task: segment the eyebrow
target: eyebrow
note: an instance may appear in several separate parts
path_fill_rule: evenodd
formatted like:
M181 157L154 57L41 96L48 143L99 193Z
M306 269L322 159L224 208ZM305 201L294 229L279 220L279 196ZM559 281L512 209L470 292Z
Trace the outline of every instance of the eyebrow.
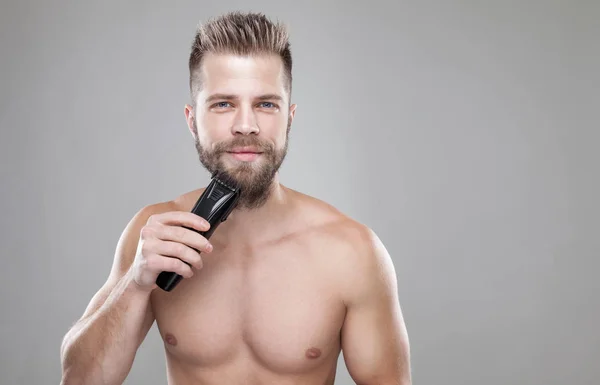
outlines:
M240 98L238 96L233 94L216 93L207 97L205 101L207 104L215 100L236 100ZM256 99L261 100L274 100L283 101L283 99L280 95L276 94L264 94L257 97Z

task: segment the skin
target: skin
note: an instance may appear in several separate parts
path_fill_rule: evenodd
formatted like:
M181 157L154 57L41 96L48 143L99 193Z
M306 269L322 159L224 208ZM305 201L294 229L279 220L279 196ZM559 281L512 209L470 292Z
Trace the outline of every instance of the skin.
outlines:
M282 185L277 172L270 185L268 199L258 208L235 210L207 242L197 237L187 241L203 251L176 289L168 293L147 284L156 278L144 270L144 241L150 246L166 221L201 228L202 222L184 223L195 219L186 216L204 189L188 192L171 201L159 203L143 208L128 225L120 239L109 279L92 300L82 318L66 337L63 346L63 383L120 383L130 370L134 355L152 324L156 322L166 350L168 384L172 385L195 384L334 384L338 355L342 349L349 373L357 384L410 384L409 342L398 298L395 268L387 251L373 230L345 215L331 205ZM294 118L297 105L289 105L282 75L282 62L275 56L245 57L208 55L204 63L204 85L193 106L185 105L185 117L192 136L205 148L210 149L216 144L249 137L278 149L284 149L288 129ZM251 161L241 161L226 153L219 158L231 173L240 167L257 172L269 160L260 156ZM205 104L206 98L217 93L236 95L235 99L217 99ZM264 103L256 98L266 94L280 95L282 100ZM174 212L188 219L173 220ZM94 350L86 362L86 351ZM211 252L204 246L212 244Z

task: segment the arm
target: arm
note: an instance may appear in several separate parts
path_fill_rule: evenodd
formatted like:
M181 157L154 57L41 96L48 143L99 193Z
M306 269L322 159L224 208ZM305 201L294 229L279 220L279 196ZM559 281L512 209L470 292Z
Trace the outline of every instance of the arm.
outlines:
M82 316L64 337L61 347L62 380L61 385L69 385L122 384L131 369L136 352L149 330L154 320L150 305L150 291L143 290L134 283L129 273L129 269L134 259L139 238L140 230L156 208L150 206L138 212L125 229L117 245L112 268L107 280L100 290L94 295Z
M409 341L397 293L397 279L392 261L384 246L376 235L370 229L358 250L362 250L353 262L351 277L352 284L348 285L347 310L346 318L342 330L342 346L345 362L350 375L358 385L411 385Z

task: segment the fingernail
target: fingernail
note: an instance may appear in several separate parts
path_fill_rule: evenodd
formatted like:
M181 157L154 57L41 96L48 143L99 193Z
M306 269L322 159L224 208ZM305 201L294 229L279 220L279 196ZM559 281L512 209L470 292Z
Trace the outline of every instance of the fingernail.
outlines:
M213 248L212 244L208 243L207 245L207 249L210 253L213 249Z

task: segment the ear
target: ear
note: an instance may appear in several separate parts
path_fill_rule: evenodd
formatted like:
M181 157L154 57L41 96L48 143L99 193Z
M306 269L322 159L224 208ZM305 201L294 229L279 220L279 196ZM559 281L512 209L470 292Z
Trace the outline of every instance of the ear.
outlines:
M194 111L192 106L188 104L186 104L184 109L184 113L188 127L193 137L196 139L198 134L197 131L197 127L195 127L194 122Z
M291 128L291 124L292 125L296 110L297 106L296 104L292 104L289 109L289 124Z

